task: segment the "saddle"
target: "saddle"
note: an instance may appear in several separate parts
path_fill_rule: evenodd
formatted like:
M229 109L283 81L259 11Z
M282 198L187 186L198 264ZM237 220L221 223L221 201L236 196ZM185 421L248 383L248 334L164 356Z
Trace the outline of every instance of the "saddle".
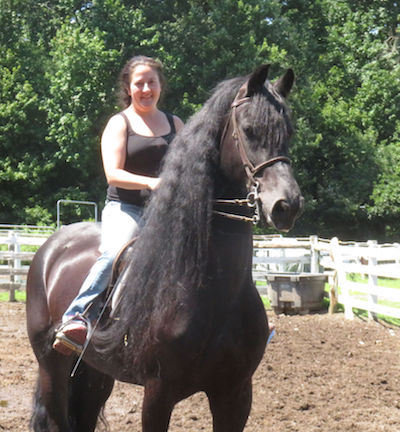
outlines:
M136 236L122 247L115 259L113 264L112 271L109 284L104 294L104 302L107 303L111 302L110 296L114 295L114 288L127 263L128 256L129 256L134 244L139 236Z

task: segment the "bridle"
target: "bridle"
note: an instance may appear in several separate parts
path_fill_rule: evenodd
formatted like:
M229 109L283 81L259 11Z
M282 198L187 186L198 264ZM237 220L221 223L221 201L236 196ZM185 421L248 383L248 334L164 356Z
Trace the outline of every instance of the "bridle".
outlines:
M232 136L247 176L250 181L250 189L245 199L220 199L214 200L215 204L220 204L240 206L246 206L253 210L253 216L251 217L225 212L214 210L214 213L231 219L257 224L260 220L260 210L259 183L255 178L256 174L273 165L278 162L282 162L290 165L290 159L285 156L277 156L259 164L255 165L250 161L246 152L242 135L237 122L237 114L236 110L238 106L250 102L250 97L239 98L238 93L230 108L230 114L225 124L220 142L220 151L223 148L230 122L232 122Z

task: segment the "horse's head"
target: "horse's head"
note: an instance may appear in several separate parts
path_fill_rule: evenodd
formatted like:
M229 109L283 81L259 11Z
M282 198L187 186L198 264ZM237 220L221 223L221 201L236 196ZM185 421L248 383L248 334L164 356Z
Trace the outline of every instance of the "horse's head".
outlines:
M278 80L273 84L266 80L269 66L264 64L254 71L238 92L231 106L231 112L222 135L220 149L221 167L226 177L244 186L250 194L249 198L259 209L260 217L278 230L287 231L291 229L302 208L304 200L302 196L298 185L293 175L288 156L289 142L292 132L288 110L284 100L291 90L294 79L294 72L290 69Z

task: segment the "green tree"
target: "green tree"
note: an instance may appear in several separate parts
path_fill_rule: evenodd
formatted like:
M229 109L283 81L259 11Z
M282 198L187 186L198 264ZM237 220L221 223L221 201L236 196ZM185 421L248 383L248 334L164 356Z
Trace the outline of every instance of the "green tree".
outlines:
M43 53L41 46L31 36L25 15L19 11L24 9L19 1L11 2L2 0L0 11L0 26L3 30L0 34L0 189L1 193L0 206L0 220L4 223L16 223L21 222L32 223L41 220L45 223L50 223L50 219L46 217L46 212L36 212L36 216L32 218L29 210L35 207L35 198L40 188L39 184L44 163L42 155L44 148L44 137L46 133L45 122L45 113L40 105L46 85L44 78L44 65L41 61Z
M199 0L183 1L164 1L142 0L134 3L140 5L149 27L155 26L159 31L159 43L150 53L159 57L164 63L169 83L169 91L166 100L166 108L176 112L186 120L208 97L212 88L223 79L251 72L254 67L262 63L271 62L282 63L286 54L280 51L277 45L269 43L266 18L277 1L265 2L253 0L245 1L229 0L217 1L213 0L204 2Z
M73 22L62 26L52 41L50 55L51 67L47 73L49 84L49 96L46 100L45 105L48 116L48 125L47 148L48 160L51 165L44 187L48 189L48 195L53 202L57 199L99 200L104 194L105 185L101 170L101 163L99 141L104 123L113 107L110 103L112 99L111 91L115 83L114 67L118 53L114 50L106 50L101 31L81 28L79 23Z
M377 0L206 0L97 0L86 2L72 0L38 1L0 0L0 192L0 221L18 223L49 223L55 220L55 202L60 198L104 200L104 183L99 152L100 136L108 117L116 110L116 83L119 71L128 58L137 54L156 56L164 62L169 84L163 107L186 119L207 99L211 89L223 78L249 73L259 63L273 63L271 77L277 77L288 65L294 69L297 77L296 86L290 97L296 133L292 148L293 164L306 200L306 209L293 234L318 234L325 237L394 239L400 232L398 220L399 160L400 109L399 92L399 25L400 7L398 2Z
M380 167L380 147L383 143L381 136L385 135L391 142L393 125L387 128L387 119L382 124L378 117L389 110L393 116L398 118L398 108L388 102L398 99L398 91L395 91L398 73L386 58L387 42L392 36L393 29L398 29L398 5L388 1L383 8L381 2L360 2L326 0L315 2L311 8L309 1L286 1L285 19L290 21L290 28L301 29L298 34L305 49L300 59L293 59L293 63L299 65L297 72L300 76L297 89L293 98L293 109L296 120L297 132L293 150L301 185L306 197L306 212L297 227L298 232L312 232L325 236L338 235L345 238L366 238L370 236L381 238L383 234L372 221L373 215L368 212L371 196ZM296 37L296 32L292 32L292 37ZM289 40L288 45L295 45Z

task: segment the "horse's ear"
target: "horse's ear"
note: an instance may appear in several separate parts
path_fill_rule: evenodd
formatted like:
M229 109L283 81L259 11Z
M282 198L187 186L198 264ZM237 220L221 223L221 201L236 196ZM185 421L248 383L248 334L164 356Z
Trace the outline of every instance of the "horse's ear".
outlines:
M278 80L274 83L274 85L276 89L282 96L286 98L288 95L293 85L295 76L293 71L292 69L288 69L284 75Z
M251 75L247 83L247 88L246 95L248 97L261 92L267 78L270 65L269 64L265 64L258 67Z

